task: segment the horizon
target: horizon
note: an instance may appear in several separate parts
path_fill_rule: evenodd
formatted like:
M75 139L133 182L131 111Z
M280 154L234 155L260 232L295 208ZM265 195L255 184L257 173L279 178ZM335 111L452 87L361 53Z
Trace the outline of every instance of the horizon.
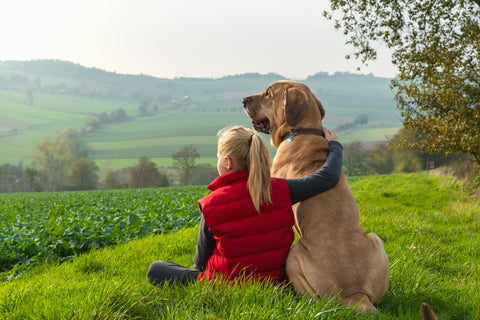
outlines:
M59 59L120 74L141 74L170 79L180 77L203 78L219 78L229 75L249 73L276 73L291 79L303 79L319 71L333 73L337 71L373 75L379 77L393 78L397 72L391 61L391 53L378 44L378 59L365 66L353 58L346 61L345 56L352 53L353 49L345 45L346 38L340 30L334 30L333 22L325 19L321 13L330 7L328 0L300 0L293 3L287 0L278 0L225 2L220 0L207 0L200 3L194 0L165 1L143 0L135 2L101 1L87 0L80 2L19 0L5 3L0 18L0 34L3 43L0 60L16 60Z
M111 71L104 69L100 67L89 67L81 64L66 60L56 59L40 59L18 60L8 59L10 60L0 60L0 63L10 63L8 62L20 63L40 61L54 61L72 63L72 64L88 69L95 69L100 71L117 75L128 76L141 76L152 77L161 79L172 80L185 78L196 79L210 79L215 80L224 78L228 77L232 77L246 75L251 74L258 75L262 76L271 74L280 76L286 79L297 81L307 80L308 78L320 73L325 73L329 76L333 76L338 73L342 74L346 74L358 76L372 76L376 78L381 78L392 79L392 77L377 76L371 72L369 73L365 73L345 71L335 71L331 72L320 70L308 75L304 78L290 78L282 74L274 72L261 73L259 72L248 72L232 74L226 74L221 76L215 77L201 77L177 76L170 78L164 77L160 77L153 75L142 73L120 73L115 71Z

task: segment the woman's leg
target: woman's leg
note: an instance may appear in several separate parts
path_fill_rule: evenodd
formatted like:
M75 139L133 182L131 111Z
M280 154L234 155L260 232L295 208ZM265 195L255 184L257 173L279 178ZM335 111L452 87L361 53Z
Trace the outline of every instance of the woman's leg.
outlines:
M197 277L200 272L171 262L165 261L154 261L150 266L147 272L147 277L152 284L156 285L160 285L166 282L178 282L184 284L192 283L196 282Z

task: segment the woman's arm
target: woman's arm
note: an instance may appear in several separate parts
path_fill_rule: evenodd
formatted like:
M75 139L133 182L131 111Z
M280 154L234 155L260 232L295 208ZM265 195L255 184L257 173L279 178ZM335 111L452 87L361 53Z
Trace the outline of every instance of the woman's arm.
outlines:
M337 184L341 176L342 168L342 153L343 147L337 140L329 140L329 151L328 156L324 164L318 171L299 179L285 179L290 190L292 204L305 200L311 197L331 189Z
M206 270L207 261L210 257L212 253L216 243L214 238L208 227L205 223L204 217L202 213L201 217L198 235L197 242L197 246L194 259L194 269L201 272Z

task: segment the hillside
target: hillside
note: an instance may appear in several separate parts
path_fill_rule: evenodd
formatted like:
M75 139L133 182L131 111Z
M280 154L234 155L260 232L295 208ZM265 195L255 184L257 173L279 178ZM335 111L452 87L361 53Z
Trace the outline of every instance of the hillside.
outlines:
M84 137L89 153L101 168L116 168L131 165L141 156L149 156L162 166L171 165L171 154L192 143L200 153L202 162L213 163L216 152L216 132L221 128L232 124L251 125L243 111L241 101L244 96L263 91L269 84L285 78L277 74L247 74L227 76L215 79L207 78L184 78L166 79L143 75L123 75L58 60L40 60L36 61L0 61L0 143L4 151L0 156L0 163L29 164L29 155L39 140L55 136L61 128L69 127L84 131ZM322 102L326 110L325 125L331 128L354 121L361 113L368 116L368 125L340 133L341 142L360 141L368 142L385 140L396 132L401 126L398 112L395 108L392 92L389 87L390 79L346 73L337 73L330 75L320 72L300 81L306 83ZM88 114L109 114L121 108L127 113L128 121L109 123L93 128L85 121Z

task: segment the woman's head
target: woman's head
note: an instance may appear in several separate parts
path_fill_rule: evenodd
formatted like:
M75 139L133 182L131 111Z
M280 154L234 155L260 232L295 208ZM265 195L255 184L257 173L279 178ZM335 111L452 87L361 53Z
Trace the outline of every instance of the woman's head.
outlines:
M233 159L237 169L249 169L249 176L247 185L255 207L258 211L261 204L266 203L271 203L270 190L270 157L268 147L264 139L253 130L240 126L236 126L223 129L218 132L218 146L219 162L221 157L227 157ZM221 175L221 164L220 162L218 168Z

